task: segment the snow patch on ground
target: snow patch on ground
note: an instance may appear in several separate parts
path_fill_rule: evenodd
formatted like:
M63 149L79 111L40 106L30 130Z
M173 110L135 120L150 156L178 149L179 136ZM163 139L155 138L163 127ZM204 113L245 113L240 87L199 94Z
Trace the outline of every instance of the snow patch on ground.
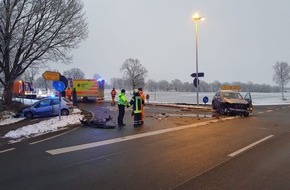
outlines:
M44 134L50 132L56 131L66 127L68 125L72 124L76 124L80 123L79 118L80 120L83 116L79 114L75 114L77 115L62 116L60 121L58 117L57 117L40 122L36 124L26 126L13 131L11 131L4 135L4 138L12 138L14 139L26 137L36 136L40 134Z
M75 124L80 124L79 120L83 118L84 117L80 114L81 112L82 111L78 109L74 109L71 115L65 116L61 116L61 119L57 116L35 124L22 127L16 130L11 131L5 134L3 138L10 138L15 139L22 138L26 138L34 136L37 136L51 132L64 129L68 126L66 125ZM12 116L8 117L0 122L0 126L10 124L25 119L23 118L13 118Z

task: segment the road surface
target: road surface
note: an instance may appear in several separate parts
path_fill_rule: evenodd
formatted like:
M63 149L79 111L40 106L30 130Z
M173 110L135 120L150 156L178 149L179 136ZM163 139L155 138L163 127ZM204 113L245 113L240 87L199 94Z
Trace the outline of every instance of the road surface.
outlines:
M153 115L150 121L141 128L134 128L129 125L130 117L127 110L126 116L127 126L121 129L100 129L84 127L79 127L65 133L45 139L41 137L35 138L3 148L0 152L1 171L0 176L0 189L142 189L250 189L290 189L290 184L288 179L290 166L289 141L290 121L289 114L290 106L263 106L255 107L254 113L249 117L227 117L195 118L194 122L182 119L172 120L160 116L156 113L156 119ZM99 117L109 115L117 116L117 109L111 108L108 112L105 105L85 106ZM167 114L171 108L166 108Z

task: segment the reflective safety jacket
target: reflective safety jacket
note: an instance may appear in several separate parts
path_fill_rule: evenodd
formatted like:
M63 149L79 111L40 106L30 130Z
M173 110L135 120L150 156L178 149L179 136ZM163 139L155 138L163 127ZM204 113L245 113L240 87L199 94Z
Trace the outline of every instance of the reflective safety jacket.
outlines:
M124 93L119 93L118 96L118 105L122 105L127 106L128 104L127 99Z
M116 90L112 90L111 92L111 96L114 97L115 97L117 93Z
M144 99L143 101L141 97L138 93L136 94L132 97L132 98L130 102L131 105L133 105L133 110L134 114L142 113L142 106L144 103Z

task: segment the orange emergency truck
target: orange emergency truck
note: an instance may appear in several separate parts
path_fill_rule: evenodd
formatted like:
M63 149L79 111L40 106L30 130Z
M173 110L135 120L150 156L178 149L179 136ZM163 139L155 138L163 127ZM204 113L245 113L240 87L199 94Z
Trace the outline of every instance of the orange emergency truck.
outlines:
M92 101L103 100L104 98L104 80L98 79L100 80L92 79L73 79L71 80L70 80L68 85L73 89L75 88L78 102L79 100L84 101L86 102L91 100Z
M13 89L13 96L16 97L34 98L36 98L36 93L33 88L31 83L29 82L28 82L21 80L16 80L15 82L14 80Z

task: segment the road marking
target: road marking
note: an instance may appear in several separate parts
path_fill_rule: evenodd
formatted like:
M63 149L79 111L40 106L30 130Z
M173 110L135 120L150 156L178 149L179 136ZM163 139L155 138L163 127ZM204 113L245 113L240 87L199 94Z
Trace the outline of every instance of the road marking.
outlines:
M0 151L0 153L3 153L8 152L14 150L15 150L15 148L11 148L9 149L8 149Z
M121 137L118 138L101 141L90 143L73 146L56 149L48 150L46 152L52 155L62 154L65 153L82 150L101 146L118 143L126 141L133 140L150 136L158 135L170 132L175 131L202 126L207 125L211 123L219 122L219 121L235 119L236 118L232 117L230 118L218 119L194 124L186 125L178 127L171 128L155 131L139 134Z
M275 135L270 135L266 137L251 144L247 146L232 153L227 156L232 157L233 157L245 151L258 144L269 139L270 138L271 138Z
M256 114L264 114L264 112L259 112Z
M53 139L66 134L75 130L79 128L78 126L77 128L75 128L71 130L58 135L55 135L55 136L44 139L30 143L28 144L31 145L38 144L39 143L49 140Z
M265 112L273 112L273 110L268 110Z
M69 167L77 165L86 163L94 161L101 159L107 158L113 156L115 156L121 153L123 151L116 153L112 154L108 154L108 155L101 156L94 158L78 162L74 163L70 165L69 166Z

